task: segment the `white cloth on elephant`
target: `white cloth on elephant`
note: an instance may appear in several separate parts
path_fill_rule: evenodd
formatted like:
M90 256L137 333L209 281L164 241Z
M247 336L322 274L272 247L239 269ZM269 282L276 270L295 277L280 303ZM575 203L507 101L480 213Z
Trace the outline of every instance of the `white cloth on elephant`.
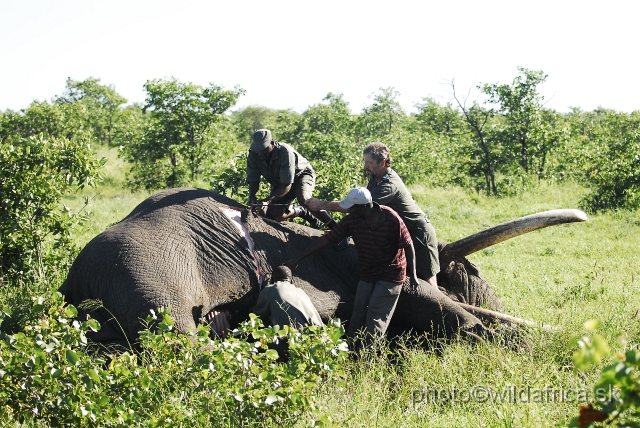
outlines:
M287 281L277 281L276 283L268 285L260 292L256 306L250 310L262 318L264 322L268 322L271 325L290 325L300 329L306 325L322 325L322 321L319 314L307 294L300 288Z

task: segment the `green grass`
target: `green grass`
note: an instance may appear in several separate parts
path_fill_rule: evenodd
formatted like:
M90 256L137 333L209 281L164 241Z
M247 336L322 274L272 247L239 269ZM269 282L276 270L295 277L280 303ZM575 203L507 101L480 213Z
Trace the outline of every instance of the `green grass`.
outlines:
M505 427L566 425L588 398L593 401L593 385L598 375L597 370L580 373L573 370L572 351L567 346L572 334L584 334L583 322L596 317L602 321L601 332L616 351L638 346L640 297L637 292L637 278L640 265L640 214L620 212L589 217L587 222L550 227L501 243L469 256L503 301L507 313L537 322L557 326L557 332L548 333L532 329L522 333L520 338L478 345L456 341L439 352L411 350L391 359L375 357L351 364L346 387L325 386L321 395L328 414L350 426L490 426ZM413 193L436 227L440 240L453 241L508 220L545 210L576 207L585 190L571 183L554 187L542 186L517 197L507 198L490 198L456 189L412 188ZM488 390L493 391L494 397L483 402L470 396L471 391ZM439 400L427 392L435 388L441 392ZM457 399L449 400L441 394L457 394ZM500 392L507 400L496 397ZM420 393L432 399L421 399Z
M587 319L598 318L603 322L600 331L616 351L638 346L640 298L637 291L640 262L640 213L619 212L590 216L588 222L549 227L496 245L469 256L503 301L508 314L558 327L553 334L530 328L515 337L492 343L476 344L458 340L430 351L407 349L364 358L348 364L345 384L322 384L318 392L323 414L330 415L335 423L346 426L489 426L504 427L565 425L585 400L563 400L557 393L591 393L599 370L573 371L572 351L566 347L572 334L584 334L582 325ZM417 201L426 211L437 230L439 239L451 242L505 221L544 210L576 207L586 190L574 184L566 183L554 186L542 185L515 197L491 198L455 188L443 189L415 186L412 190ZM99 154L109 158L104 174L106 182L97 189L89 189L65 199L65 203L77 210L81 209L85 195L90 197L91 218L74 236L80 247L94 236L129 213L148 194L123 191L125 163L116 158L116 150L101 148ZM489 388L495 393L531 391L531 400L526 394L501 400L495 397L482 402L468 396L473 389ZM419 398L433 388L459 394L457 400Z

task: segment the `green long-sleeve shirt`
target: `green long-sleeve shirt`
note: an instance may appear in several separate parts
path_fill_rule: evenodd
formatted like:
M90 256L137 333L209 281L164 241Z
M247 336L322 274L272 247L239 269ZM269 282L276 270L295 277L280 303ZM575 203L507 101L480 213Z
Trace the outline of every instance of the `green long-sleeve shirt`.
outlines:
M322 325L322 321L316 309L307 294L301 289L287 281L279 281L265 287L259 294L256 306L250 310L262 318L264 322L268 322L271 325L291 325L299 329L306 325Z

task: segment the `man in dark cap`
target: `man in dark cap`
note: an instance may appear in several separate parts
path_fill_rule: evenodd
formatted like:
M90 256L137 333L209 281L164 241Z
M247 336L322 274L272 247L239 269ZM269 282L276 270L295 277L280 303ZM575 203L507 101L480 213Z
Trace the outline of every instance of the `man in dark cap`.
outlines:
M311 211L306 207L307 200L311 199L315 184L315 173L308 160L301 155L289 145L272 139L271 132L267 129L260 129L251 135L251 144L247 159L247 182L249 186L249 206L259 206L259 212L267 217L277 221L282 221L291 217L300 217L309 222L312 227L319 228L323 222L330 230L336 223L326 210ZM256 194L258 190L261 176L272 186L269 196L261 201L257 200ZM292 203L297 198L300 206L293 208Z

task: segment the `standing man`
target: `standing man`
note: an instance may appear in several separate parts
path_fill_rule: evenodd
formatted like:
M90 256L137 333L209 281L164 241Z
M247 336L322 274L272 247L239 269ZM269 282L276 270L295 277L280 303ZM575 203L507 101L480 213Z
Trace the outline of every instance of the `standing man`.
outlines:
M371 193L373 201L391 208L401 217L410 233L415 251L416 263L416 270L419 277L427 281L430 285L437 287L436 275L440 270L439 261L438 244L435 230L424 213L412 197L400 177L391 167L391 160L390 152L387 146L380 142L375 142L366 146L363 151L363 161L365 171L369 179L367 188ZM312 197L307 203L310 209L349 212L336 201L322 201Z
M412 289L416 288L418 281L415 270L414 253L411 238L401 218L391 209L373 202L370 193L366 188L361 187L351 190L345 199L339 202L340 207L350 212L328 233L318 238L298 256L284 264L294 270L302 259L318 251L332 243L336 244L350 235L357 249L360 278L357 288L353 311L349 324L347 334L352 336L363 327L369 334L384 334L391 319L408 272Z
M300 217L309 222L312 227L319 229L323 222L330 229L336 224L327 211L309 211L306 206L307 201L311 198L315 185L315 173L309 162L289 145L272 139L271 132L265 128L252 133L250 149L247 159L247 182L249 186L249 206L260 206L259 214L280 222L291 217ZM264 177L271 186L270 196L259 202L256 197L261 177ZM300 206L293 208L292 203L296 197Z
M262 318L266 325L290 325L300 330L306 325L314 325L321 326L322 322L319 314L306 293L300 288L296 287L293 283L291 270L285 266L279 266L273 269L271 284L266 286L259 294L257 304L250 311Z

